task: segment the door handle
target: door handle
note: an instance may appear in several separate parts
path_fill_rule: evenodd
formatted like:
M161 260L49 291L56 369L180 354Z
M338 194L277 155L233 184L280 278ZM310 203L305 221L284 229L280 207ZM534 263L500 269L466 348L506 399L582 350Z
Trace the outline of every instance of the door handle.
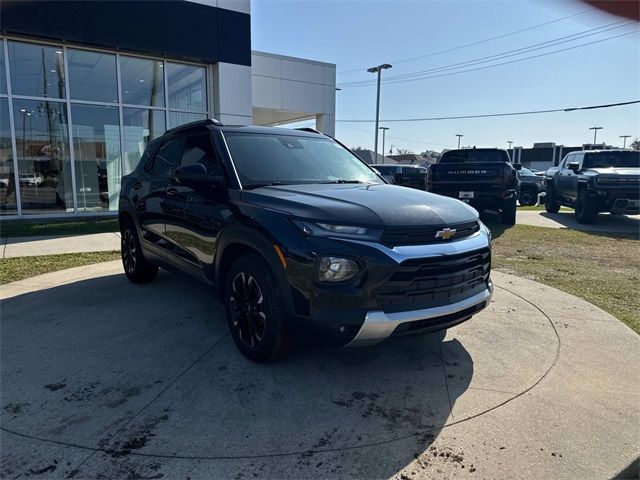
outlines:
M166 189L166 194L169 196L173 196L177 195L178 192L176 188L171 187Z

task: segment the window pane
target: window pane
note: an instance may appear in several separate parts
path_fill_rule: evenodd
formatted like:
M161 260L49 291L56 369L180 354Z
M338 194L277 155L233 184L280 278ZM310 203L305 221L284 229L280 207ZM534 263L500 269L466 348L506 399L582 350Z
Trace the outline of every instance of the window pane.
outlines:
M124 174L128 174L136 168L147 145L150 141L162 135L166 129L165 120L165 112L156 110L147 109L123 108L124 136Z
M158 152L155 157L152 168L154 172L159 175L168 176L172 175L178 162L180 155L183 141L182 138L178 138L169 141L164 144L163 145Z
M205 89L205 68L180 64L167 63L167 73L169 105L170 108L206 112Z
M194 121L203 120L207 118L207 114L194 114L182 112L169 112L169 128L173 128L180 125Z
M116 211L118 207L118 199L120 184L120 141L118 111L116 107L81 105L72 105L71 110L78 211Z
M150 106L165 106L164 87L163 63L159 61L132 57L120 56L122 92L123 103Z
M70 89L70 98L75 99L117 103L116 55L70 49L67 51L68 57L68 62Z
M7 94L6 73L5 69L4 48L4 41L0 39L0 93Z
M12 94L17 95L22 95L57 98L65 98L65 92L63 54L62 48L11 41L8 45L9 53L9 68L11 77Z
M210 135L203 134L186 137L180 162L180 166L185 166L197 163L200 163L205 166L208 175L217 176L222 176L223 172L219 163L217 160Z
M67 111L64 103L48 101L13 100L14 123L15 127L22 210L24 214L47 213L54 211L73 212L72 183L69 151Z
M10 130L8 100L4 98L0 98L0 215L17 215L16 190L13 163L13 156Z

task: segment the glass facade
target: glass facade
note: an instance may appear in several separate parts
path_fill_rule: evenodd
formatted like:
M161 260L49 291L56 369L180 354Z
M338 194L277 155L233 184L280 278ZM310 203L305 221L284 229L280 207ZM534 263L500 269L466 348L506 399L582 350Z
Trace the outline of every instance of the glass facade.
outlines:
M4 38L0 38L0 216L109 212L117 210L121 175L130 173L137 165L148 142L163 134L166 129L191 121L207 118L208 114L206 69L202 66L123 54Z

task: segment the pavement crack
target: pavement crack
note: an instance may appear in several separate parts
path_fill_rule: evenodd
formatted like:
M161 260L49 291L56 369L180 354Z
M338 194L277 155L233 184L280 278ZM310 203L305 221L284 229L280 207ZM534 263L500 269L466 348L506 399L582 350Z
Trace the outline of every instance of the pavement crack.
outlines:
M443 376L445 384L447 395L449 406L451 418L455 421L453 410L453 406L452 404L448 381L444 357L442 346L442 342L439 343L439 348L443 373Z

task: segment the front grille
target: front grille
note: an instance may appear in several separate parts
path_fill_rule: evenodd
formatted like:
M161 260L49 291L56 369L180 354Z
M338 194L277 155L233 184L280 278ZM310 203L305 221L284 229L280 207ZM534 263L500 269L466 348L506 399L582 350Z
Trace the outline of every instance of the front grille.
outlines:
M388 311L409 308L416 309L445 304L452 301L457 301L485 290L489 278L491 257L489 247L471 252L447 256L409 260L401 263L381 288L377 296L378 306Z
M455 225L429 226L424 227L396 228L385 229L379 242L388 247L430 244L462 239L478 231L480 227L478 221ZM445 240L436 237L437 232L445 228L450 228L456 230L455 236L449 240Z

